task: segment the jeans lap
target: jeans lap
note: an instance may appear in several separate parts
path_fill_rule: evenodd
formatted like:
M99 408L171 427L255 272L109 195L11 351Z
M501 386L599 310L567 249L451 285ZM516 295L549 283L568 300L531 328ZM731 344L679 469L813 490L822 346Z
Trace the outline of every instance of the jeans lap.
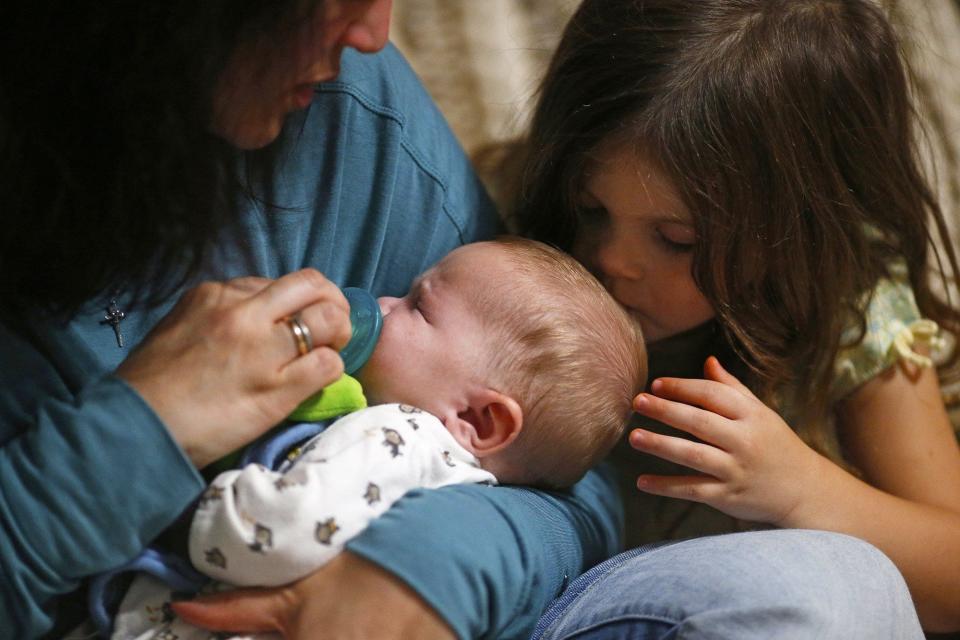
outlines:
M846 638L895 639L924 638L905 583L890 561L874 547L852 537L817 531L775 530L707 537L632 550L604 562L575 580L544 614L533 636L534 640L647 640L735 638Z

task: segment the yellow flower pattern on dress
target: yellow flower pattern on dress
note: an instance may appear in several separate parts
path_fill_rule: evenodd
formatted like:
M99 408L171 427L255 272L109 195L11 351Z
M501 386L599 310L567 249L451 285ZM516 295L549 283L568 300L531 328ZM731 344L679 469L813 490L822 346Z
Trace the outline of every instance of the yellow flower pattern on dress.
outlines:
M934 366L931 358L914 351L915 346L923 345L934 351L944 345L936 322L921 317L902 261L891 266L892 277L880 280L872 293L866 308L866 331L861 342L841 350L834 366L834 378L831 388L831 397L836 401L846 396L861 385L902 359L920 367ZM850 326L843 337L846 343L856 338L858 326Z

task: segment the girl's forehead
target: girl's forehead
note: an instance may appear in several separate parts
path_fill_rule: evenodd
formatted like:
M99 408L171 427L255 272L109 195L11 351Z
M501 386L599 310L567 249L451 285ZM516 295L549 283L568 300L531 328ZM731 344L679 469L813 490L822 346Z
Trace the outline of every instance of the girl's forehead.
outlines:
M604 153L597 153L585 172L583 183L585 195L598 200L608 209L639 213L647 212L684 220L689 219L690 215L675 183L656 161L652 160L637 147L623 144L609 149Z
M620 139L611 139L600 144L589 153L587 157L586 169L587 173L606 173L615 172L631 176L642 182L662 182L667 181L665 172L658 161L654 153L635 141Z

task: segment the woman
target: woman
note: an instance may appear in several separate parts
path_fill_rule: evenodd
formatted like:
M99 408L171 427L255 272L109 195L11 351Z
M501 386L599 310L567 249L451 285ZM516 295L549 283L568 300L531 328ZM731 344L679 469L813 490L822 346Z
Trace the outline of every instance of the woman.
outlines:
M281 12L271 2L137 3L122 7L90 7L78 14L54 3L3 9L1 148L6 229L0 241L3 274L2 375L3 539L3 637L33 637L74 624L83 599L69 597L85 577L121 564L164 529L193 500L203 483L197 470L256 437L286 415L299 401L338 376L342 366L335 352L349 334L345 301L330 280L305 267L322 265L330 278L401 294L415 274L462 241L490 235L495 219L468 167L435 113L423 114L426 133L410 132L405 142L389 120L345 118L324 132L319 126L354 103L339 92L309 114L298 113L300 127L269 158L237 152L271 144L289 114L311 104L315 84L336 77L344 48L373 52L385 46L390 2L287 2ZM379 142L377 176L371 159L291 160L310 145L297 145L297 135L321 137L320 144ZM447 167L441 176L457 198L448 203L439 189L402 151L401 142L425 148L425 158ZM314 348L301 357L286 318L295 314L311 335ZM375 272L378 246L387 234L398 242L384 250L395 272ZM313 227L306 194L338 201L315 206L331 213ZM190 291L148 338L144 337L186 285L211 281ZM423 202L415 216L390 210L389 197ZM356 195L333 174L339 170L364 185ZM406 252L404 243L433 240L419 252ZM282 210L270 219L260 210L270 203ZM395 83L417 88L408 72ZM256 182L257 194L241 195Z

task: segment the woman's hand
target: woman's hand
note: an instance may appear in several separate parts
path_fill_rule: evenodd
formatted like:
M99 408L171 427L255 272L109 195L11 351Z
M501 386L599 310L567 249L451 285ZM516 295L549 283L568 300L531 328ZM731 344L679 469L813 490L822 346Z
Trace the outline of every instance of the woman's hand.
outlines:
M187 622L211 630L239 632L277 631L290 640L322 640L327 638L339 640L454 640L455 634L431 607L405 584L379 567L345 550L325 566L309 576L289 586L258 590L248 589L219 593L173 604L174 611Z
M723 369L717 359L710 356L704 366L705 380L666 378L655 380L651 387L652 394L640 394L634 401L635 411L695 436L702 443L637 429L630 434L629 443L636 449L690 468L705 475L673 476L640 475L637 481L638 489L649 493L705 503L736 518L782 525L788 521L789 515L815 491L820 468L825 459L806 445L773 410L766 406L733 376Z
M343 364L337 352L350 338L349 306L339 289L316 270L304 269L273 281L260 278L244 278L221 283L205 283L189 291L120 366L116 374L134 387L161 418L173 436L197 467L201 467L248 443L286 417L303 399L340 377ZM297 313L312 335L314 350L299 357L297 342L285 318Z

